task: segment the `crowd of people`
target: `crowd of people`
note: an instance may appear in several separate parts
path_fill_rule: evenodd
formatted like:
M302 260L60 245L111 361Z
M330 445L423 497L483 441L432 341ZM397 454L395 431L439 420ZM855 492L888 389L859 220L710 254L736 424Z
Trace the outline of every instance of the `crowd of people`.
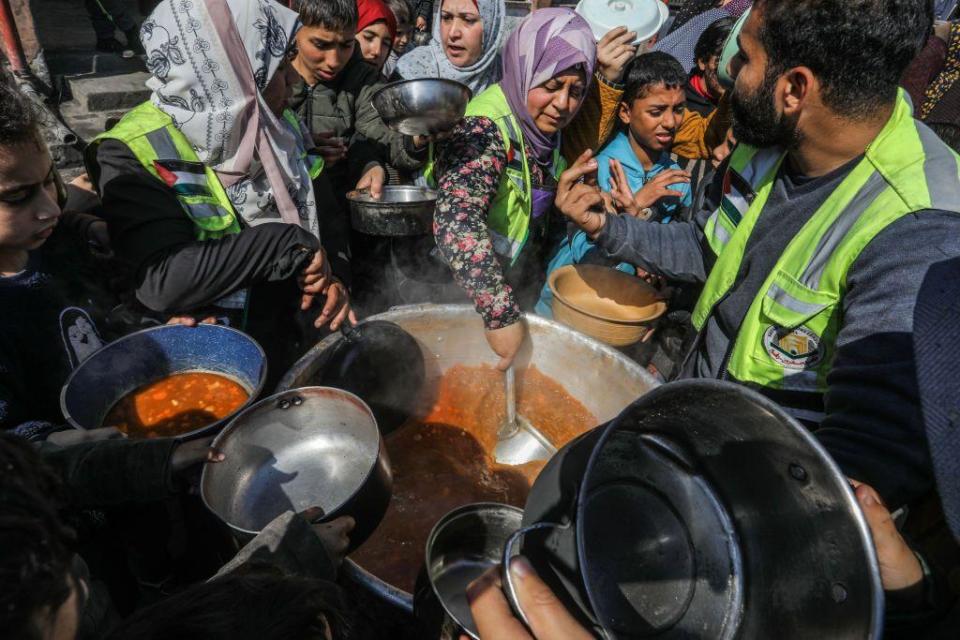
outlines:
M378 638L357 626L353 604L334 582L354 524L349 517L314 525L315 512L285 513L239 550L196 522L198 466L224 460L208 440L128 439L111 427L85 432L67 427L59 393L71 370L105 343L147 325L217 322L243 329L263 346L269 363L268 391L299 356L329 332L354 325L388 301L378 242L351 230L347 193L365 189L376 199L390 183L424 184L437 190L432 236L411 246L443 264L454 296L474 306L499 369L510 367L527 337L524 314L552 315L548 273L569 264L598 264L643 278L670 300L663 335L681 335L684 348L649 367L663 378L712 378L737 382L764 393L810 429L851 481L875 542L886 599L886 637L955 637L960 616L953 579L960 564L960 436L956 434L960 321L960 29L930 0L686 0L650 49L623 25L597 39L589 23L572 9L543 7L513 22L503 0L161 0L140 25L99 17L98 49L143 51L152 95L85 146L85 174L65 184L45 146L35 110L9 77L0 82L0 616L0 636L15 638ZM515 619L493 573L474 583L467 594L481 638L590 638L521 557L511 566L529 626ZM441 77L468 86L473 96L459 125L439 136L409 136L389 129L373 106L372 95L391 81ZM939 530L934 550L909 532ZM88 1L92 17L109 9Z

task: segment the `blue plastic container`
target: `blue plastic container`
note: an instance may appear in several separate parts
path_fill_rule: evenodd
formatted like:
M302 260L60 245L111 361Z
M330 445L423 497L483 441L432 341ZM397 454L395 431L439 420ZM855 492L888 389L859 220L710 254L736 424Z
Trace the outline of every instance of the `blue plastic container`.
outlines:
M100 427L108 411L125 395L141 386L173 374L191 371L202 371L224 375L241 384L249 393L249 400L232 414L217 422L177 436L184 439L215 432L258 397L264 386L267 370L266 356L258 343L245 333L222 325L201 324L194 327L167 325L153 327L130 334L108 344L82 362L72 373L62 389L60 401L62 412L69 424L78 429L92 429Z

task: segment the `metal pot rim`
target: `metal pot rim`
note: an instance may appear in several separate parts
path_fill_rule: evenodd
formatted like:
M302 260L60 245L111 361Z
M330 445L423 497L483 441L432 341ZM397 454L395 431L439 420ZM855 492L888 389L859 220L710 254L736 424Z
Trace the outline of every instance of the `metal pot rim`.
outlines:
M276 393L250 405L234 416L229 422L217 435L210 446L217 448L224 439L237 428L236 425L240 419L266 403L272 403L283 396L296 394L307 390L312 391L319 390L336 392L357 401L368 414L378 432L377 452L363 479L349 496L341 502L341 506L351 501L367 483L375 469L380 456L384 449L383 435L379 433L379 427L372 411L366 402L351 392L333 387L309 386L289 389ZM244 529L226 520L209 503L204 489L209 464L204 464L199 485L200 489L200 495L205 507L221 521L234 531L251 536L257 536L261 531Z
M525 313L521 315L528 324L548 326L553 331L590 342L591 347L618 361L635 376L652 388L661 385L646 369L615 348L559 322L529 313ZM448 313L469 311L476 313L471 304L440 304L426 303L394 306L384 312L367 317L361 323L377 320L396 321L398 315L405 316L414 316L430 312ZM316 344L292 365L277 384L277 388L289 388L305 363L312 362L316 356L343 338L339 333L331 333Z
M452 612L436 587L434 580L430 576L430 550L441 528L458 518L470 512L481 512L488 509L495 509L513 512L522 519L523 509L512 505L494 502L477 502L460 506L448 512L435 523L428 536L424 550L425 569L428 582L434 595L446 614L470 637L475 637Z
M374 93L371 97L371 101L375 103L380 95L388 90L392 90L405 85L417 83L436 83L449 85L454 88L464 88L468 93L468 100L473 97L473 92L468 86L454 80L443 78L410 78L391 82L383 86Z
M187 327L191 330L224 330L238 334L248 340L258 351L262 361L260 376L254 388L249 391L249 396L246 402L231 414L218 421L197 429L174 436L179 440L187 440L217 428L231 421L252 405L253 400L261 393L265 385L268 371L268 364L266 355L261 345L252 336L231 326L219 324L205 324L201 323L194 327ZM163 324L138 330L123 336L106 344L88 357L73 369L61 388L60 397L60 406L62 414L72 428L79 430L88 430L76 422L66 407L66 392L75 377L84 366L99 354L116 345L143 334L183 326L175 324ZM204 371L198 369L182 371Z

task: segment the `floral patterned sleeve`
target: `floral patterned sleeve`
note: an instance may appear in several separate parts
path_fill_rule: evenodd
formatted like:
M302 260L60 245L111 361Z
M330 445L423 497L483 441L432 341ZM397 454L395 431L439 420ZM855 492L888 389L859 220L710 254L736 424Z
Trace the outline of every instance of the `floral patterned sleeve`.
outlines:
M519 321L520 313L511 288L505 281L500 261L495 253L486 224L487 215L507 163L506 150L500 133L495 123L487 117L467 117L440 148L437 158L438 195L434 219L434 234L439 250L452 269L456 281L470 296L487 329L501 328Z

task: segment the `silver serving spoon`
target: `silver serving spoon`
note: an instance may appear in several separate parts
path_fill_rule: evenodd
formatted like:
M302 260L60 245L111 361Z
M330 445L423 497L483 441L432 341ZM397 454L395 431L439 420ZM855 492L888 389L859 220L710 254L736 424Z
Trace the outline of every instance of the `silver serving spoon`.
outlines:
M512 365L505 373L506 418L498 430L498 441L495 448L495 458L498 463L508 465L518 465L537 460L548 460L557 450L546 437L521 416L516 414L515 373Z

